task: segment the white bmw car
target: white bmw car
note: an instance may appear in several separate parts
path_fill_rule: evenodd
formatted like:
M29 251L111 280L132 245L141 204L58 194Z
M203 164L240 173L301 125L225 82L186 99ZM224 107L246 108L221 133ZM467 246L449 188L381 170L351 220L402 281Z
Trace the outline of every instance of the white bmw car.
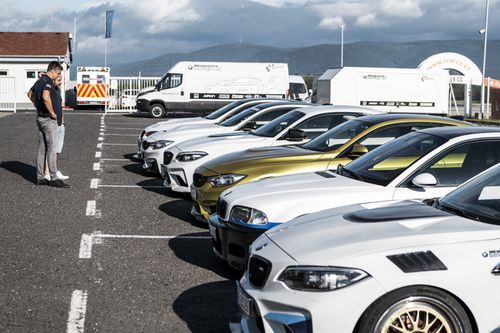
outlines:
M208 135L254 130L293 109L301 107L308 107L312 104L289 101L280 101L278 102L259 104L249 108L230 117L219 124L206 124L206 123L177 126L169 130L157 132L144 138L141 145L141 149L140 153L144 162L143 168L149 171L154 172L161 173L161 165L164 159L164 153L168 148L187 140L199 137L204 137Z
M382 112L366 108L347 106L314 106L310 105L285 114L257 130L239 135L215 135L208 137L201 137L178 144L168 149L169 158L165 158L167 173L165 180L166 186L177 192L190 192L193 179L193 174L196 168L208 161L225 154L258 147L279 146L305 143L343 122L349 117L356 117L364 115L377 114Z
M212 215L209 220L209 225L214 242L214 251L232 266L238 268L244 267L248 254L248 246L261 234L273 227L303 215L331 208L360 203L387 200L422 199L442 197L469 179L500 161L500 128L472 126L468 127L451 126L447 127L425 129L410 133L384 144L334 172L328 171L301 174L264 179L234 187L222 193L217 206L217 215Z
M146 127L140 134L138 138L138 158L140 155L140 148L144 137L147 137L157 132L164 131L169 131L179 126L186 125L215 124L221 123L226 119L235 115L249 108L259 104L283 101L278 99L254 98L256 99L241 99L230 103L214 111L206 116L202 117L178 118L172 118L162 121L156 123Z
M496 165L441 199L425 203L413 201L381 202L340 207L303 216L267 232L252 244L248 268L241 280L238 289L238 303L244 314L241 321L242 331L246 333L299 333L347 332L362 333L500 333L500 310L497 305L500 287L500 165Z

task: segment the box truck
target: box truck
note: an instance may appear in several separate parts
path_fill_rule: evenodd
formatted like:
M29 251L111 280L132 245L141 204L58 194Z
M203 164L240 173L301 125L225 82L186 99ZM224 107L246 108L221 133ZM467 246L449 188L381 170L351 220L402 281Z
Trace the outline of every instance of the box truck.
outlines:
M317 104L330 104L360 106L364 106L387 112L419 113L424 114L447 115L448 111L449 73L444 70L431 70L388 68L345 67L337 69L328 69L317 81Z
M149 112L152 117L157 118L164 117L168 113L182 112L197 113L206 113L225 105L234 100L244 98L286 98L289 88L288 65L283 63L248 63L226 62L196 62L184 61L176 64L159 80L154 88L143 91L138 94L136 107L138 111Z
M108 94L110 75L110 67L91 67L87 66L85 67L77 67L76 106L94 106L105 107L106 99L110 97Z

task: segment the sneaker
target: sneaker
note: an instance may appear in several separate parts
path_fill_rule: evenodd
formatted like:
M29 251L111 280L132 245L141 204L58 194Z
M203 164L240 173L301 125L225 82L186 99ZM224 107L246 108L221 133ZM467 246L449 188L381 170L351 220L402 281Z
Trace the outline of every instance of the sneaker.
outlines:
M57 178L61 180L65 180L69 179L69 176L67 176L63 175L60 171L57 171L56 176L57 174Z
M44 178L45 179L48 181L52 180L50 179L50 175L45 175Z
M57 180L50 181L49 184L50 187L64 188L68 188L71 186L65 183L61 180L59 179L55 179Z
M39 186L40 185L49 185L49 180L45 179L47 178L43 178L41 179L37 179L37 180L35 184L35 185Z

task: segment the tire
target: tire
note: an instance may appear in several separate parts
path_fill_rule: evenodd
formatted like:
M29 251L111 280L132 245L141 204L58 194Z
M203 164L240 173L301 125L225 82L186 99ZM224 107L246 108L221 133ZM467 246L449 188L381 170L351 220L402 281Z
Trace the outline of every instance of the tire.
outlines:
M380 298L368 308L362 316L357 326L356 332L361 333L437 333L474 333L468 314L460 303L451 295L439 289L426 286L413 286L399 289L385 295ZM444 324L443 328L439 329L440 324Z
M154 118L161 118L165 117L166 113L165 107L163 105L159 104L154 104L150 107L150 111L149 112L151 117Z

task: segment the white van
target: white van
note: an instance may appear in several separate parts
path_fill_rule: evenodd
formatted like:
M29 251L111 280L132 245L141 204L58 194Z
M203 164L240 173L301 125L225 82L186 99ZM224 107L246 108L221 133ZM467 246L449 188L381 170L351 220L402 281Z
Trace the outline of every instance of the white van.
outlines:
M306 84L302 76L298 75L289 75L289 94L288 98L298 100L309 102L310 100L309 92L307 88Z
M138 111L149 112L153 118L165 117L167 113L182 112L207 113L227 104L232 101L243 98L285 98L289 88L288 65L283 63L247 63L225 62L196 62L184 61L176 64L167 72L151 91L146 90L138 94L136 104Z

